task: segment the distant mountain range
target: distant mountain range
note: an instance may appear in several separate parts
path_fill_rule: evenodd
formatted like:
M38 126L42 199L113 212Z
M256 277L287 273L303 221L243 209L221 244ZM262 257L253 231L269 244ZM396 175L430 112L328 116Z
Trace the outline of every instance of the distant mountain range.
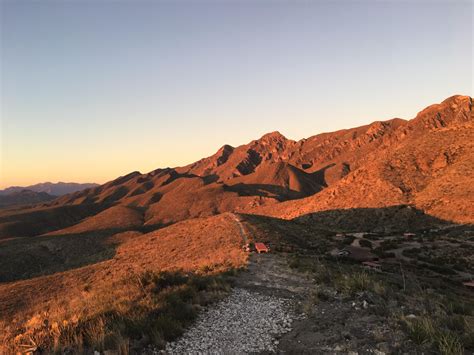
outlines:
M472 181L474 174L474 124L471 97L457 95L423 109L413 120L394 119L374 122L361 127L320 134L298 141L288 139L278 132L269 133L247 144L235 147L226 144L213 155L183 167L158 169L148 173L133 172L102 185L64 195L48 203L43 213L56 213L58 218L50 218L38 228L32 219L26 219L21 215L9 217L8 225L0 225L0 237L19 235L39 234L61 229L68 225L76 224L69 232L103 229L138 228L150 230L191 218L208 216L226 212L249 213L290 219L308 217L315 212L339 209L376 208L404 205L413 207L436 218L459 223L474 223L474 193ZM57 195L67 193L66 189L51 189L41 183L35 187L36 191ZM72 184L79 190L89 186ZM40 210L34 215L40 218Z
M48 182L22 187L18 186L12 186L0 191L0 196L4 195L8 195L15 192L20 192L24 190L29 190L35 192L44 192L50 195L55 196L60 196L71 193L83 190L89 188L98 186L98 184L92 183L72 183L60 182L56 183Z
M56 183L46 182L24 187L16 186L10 187L0 191L0 207L6 207L10 206L34 204L49 201L61 196L83 190L89 188L98 186L98 184L90 183L70 183L60 182Z

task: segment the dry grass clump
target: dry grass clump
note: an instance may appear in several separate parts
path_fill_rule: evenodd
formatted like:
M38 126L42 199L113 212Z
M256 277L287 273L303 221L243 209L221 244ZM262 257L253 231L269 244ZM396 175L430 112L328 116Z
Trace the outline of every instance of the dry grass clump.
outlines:
M318 284L323 284L333 288L337 291L347 296L352 296L359 292L370 291L380 296L386 296L387 290L382 280L373 273L361 269L352 265L338 264L332 262L324 259L315 259L311 257L297 256L290 256L288 263L290 267L310 274Z
M338 276L335 280L335 285L336 289L340 290L345 294L352 295L356 293L356 292L360 292L369 290L372 284L372 280L367 272L361 271L362 272L357 272L349 274L343 274Z
M433 339L436 333L436 327L431 317L422 317L413 319L409 319L404 317L402 318L406 325L407 332L410 337L415 343L420 345L428 343Z
M194 319L201 308L224 297L230 290L229 279L222 275L206 275L190 274L176 271L156 273L149 271L120 281L113 286L120 289L123 294L127 293L129 297L120 297L116 299L99 294L106 290L101 290L92 297L88 297L72 314L62 307L35 314L20 327L16 329L6 328L13 336L5 340L2 353L35 351L62 352L72 351L79 352L112 350L124 355L134 348L139 349L150 344L162 349L166 342L172 340L181 335L187 325Z
M474 305L470 301L462 300L460 296L456 297L452 294L442 294L446 290L435 292L437 293L420 290L412 292L404 298L404 303L413 311L419 314L418 316L401 316L400 321L407 334L411 340L427 349L435 350L440 353L449 355L464 354L464 350L474 350L474 335L473 318L471 315L471 309Z
M424 316L419 318L409 319L403 316L403 320L405 323L407 333L411 340L420 345L428 345L437 349L441 354L450 355L460 355L464 354L464 347L462 341L459 336L459 332L444 329L440 323L428 316Z
M464 347L461 342L458 335L454 333L450 332L439 332L436 337L436 343L439 350L441 354L446 355L460 355L464 354Z

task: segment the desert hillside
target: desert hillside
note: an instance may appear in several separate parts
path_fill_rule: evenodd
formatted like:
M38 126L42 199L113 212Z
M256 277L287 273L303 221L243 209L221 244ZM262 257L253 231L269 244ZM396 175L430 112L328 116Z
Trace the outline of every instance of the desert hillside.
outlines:
M15 206L24 205L30 205L53 200L56 197L44 192L37 192L29 190L23 190L19 191L15 191L8 194L2 195L0 193L0 208Z
M71 230L118 229L140 228L148 231L186 219L209 216L225 212L248 212L287 218L292 218L319 211L335 209L384 207L398 205L411 205L428 214L451 222L474 223L474 195L471 182L474 152L474 124L471 97L458 95L426 108L411 120L395 119L377 122L361 127L316 135L296 142L288 139L278 132L273 132L249 143L235 148L225 144L216 154L184 167L158 169L145 174L133 172L102 185L63 196L50 203L30 210L12 209L0 212L0 239L53 232L80 223ZM51 216L59 219L58 224Z
M422 111L412 120L400 126L393 135L391 143L386 145L367 155L365 162L334 184L317 194L301 200L283 203L277 206L255 209L256 213L287 218L299 217L313 212L336 209L367 208L378 208L393 205L411 205L430 215L452 222L467 223L474 223L474 191L472 185L472 177L474 173L474 117L472 111L472 98L463 96L455 96L444 101L440 104L431 106Z
M169 323L160 325L152 318L158 313L174 312L175 308L181 310L183 317L169 321L178 326L187 323L201 306L225 295L228 286L211 275L233 269L237 269L245 265L247 256L241 248L243 242L238 223L230 213L203 219L192 219L149 233L133 231L119 233L99 232L84 234L83 229L64 231L79 233L63 236L40 236L32 242L27 239L3 242L0 252L0 310L0 352L7 353L26 345L33 346L37 349L57 349L58 342L68 350L68 343L75 351L80 346L98 345L106 335L100 327L105 323L114 323L118 327L141 327L140 333L146 328L148 342L158 328L166 337L173 338L177 329L171 329ZM173 287L174 292L196 292L193 299L185 298L176 303L167 297ZM157 272L167 273L168 279L159 281ZM163 293L156 282L168 282ZM29 297L31 290L35 290L35 294Z
M412 120L393 119L294 141L275 131L240 147L223 146L216 154L183 167L161 168L145 174L136 171L106 183L30 206L0 209L0 352L80 352L155 353L161 348L174 353L213 349L226 341L229 353L268 350L315 349L324 353L331 345L349 351L363 348L387 349L388 353L442 349L448 340L459 348L474 349L469 325L472 321L468 292L462 284L473 277L474 170L474 123L471 97L455 96L423 110ZM437 333L413 334L413 313L426 315L438 305L454 300L459 303L436 311L430 329L441 324ZM227 295L226 301L192 327L198 314ZM250 252L257 241L271 247L267 256ZM378 261L368 265L379 273L367 273L363 262ZM292 322L301 329L286 336ZM359 338L361 321L368 334ZM280 345L274 340L274 332L282 336ZM248 334L260 334L247 343ZM321 308L331 315L322 317Z

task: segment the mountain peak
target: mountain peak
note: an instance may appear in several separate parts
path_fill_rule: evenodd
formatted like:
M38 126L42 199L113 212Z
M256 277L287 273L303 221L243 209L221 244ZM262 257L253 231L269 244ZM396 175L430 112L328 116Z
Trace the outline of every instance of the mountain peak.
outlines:
M261 137L260 140L287 140L287 138L278 131L274 131L266 134Z
M442 104L447 104L465 101L470 101L471 97L466 95L462 95L456 94L442 101Z
M231 152L235 149L233 146L226 144L222 146L218 151L218 153Z

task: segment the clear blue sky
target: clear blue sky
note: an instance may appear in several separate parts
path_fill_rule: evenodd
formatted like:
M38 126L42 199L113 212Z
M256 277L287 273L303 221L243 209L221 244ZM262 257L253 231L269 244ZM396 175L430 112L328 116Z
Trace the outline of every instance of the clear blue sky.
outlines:
M1 105L2 123L0 187L51 180L103 182L134 170L145 172L159 167L183 165L213 153L225 143L238 145L277 129L289 138L298 139L319 133L396 117L411 118L422 108L454 94L473 94L473 6L471 1L179 1L3 1L1 5Z

